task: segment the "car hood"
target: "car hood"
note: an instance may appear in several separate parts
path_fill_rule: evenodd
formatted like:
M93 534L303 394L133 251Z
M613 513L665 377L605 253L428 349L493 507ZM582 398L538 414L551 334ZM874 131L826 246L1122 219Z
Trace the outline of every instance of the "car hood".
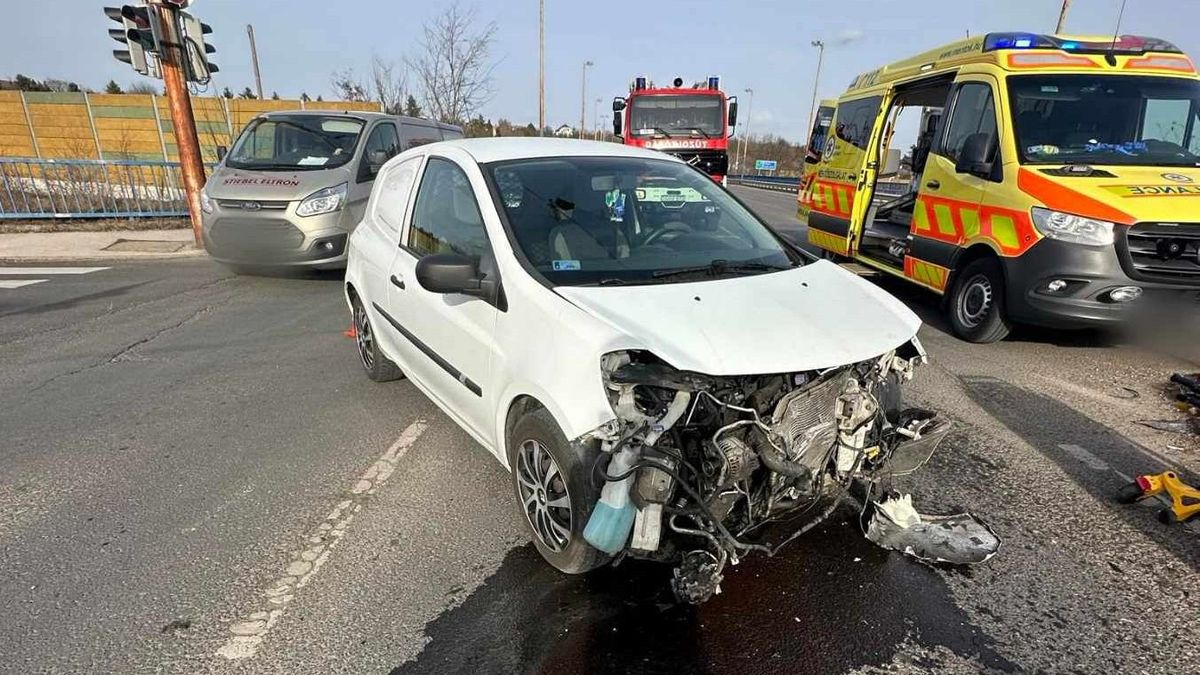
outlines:
M920 319L897 299L868 282L825 260L788 271L700 282L621 287L592 287L562 286L554 289L562 296L585 311L621 331L676 368L714 375L745 375L806 371L844 365L876 357L912 339L920 325Z
M217 199L259 200L268 201L297 201L318 190L337 185L348 180L348 173L345 166L330 169L291 171L286 170L265 171L231 168L222 165L208 178L205 188L210 197Z

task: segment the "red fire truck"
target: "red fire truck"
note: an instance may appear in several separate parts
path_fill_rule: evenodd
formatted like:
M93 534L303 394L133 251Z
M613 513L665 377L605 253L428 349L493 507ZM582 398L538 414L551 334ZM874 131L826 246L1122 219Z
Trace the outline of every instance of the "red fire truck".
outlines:
M645 77L637 77L631 85L628 97L616 97L613 103L613 132L627 144L656 149L676 156L711 175L714 180L723 183L728 170L728 147L737 119L737 96L728 97L721 90L717 76L686 87L682 78L675 78L671 87L658 88Z

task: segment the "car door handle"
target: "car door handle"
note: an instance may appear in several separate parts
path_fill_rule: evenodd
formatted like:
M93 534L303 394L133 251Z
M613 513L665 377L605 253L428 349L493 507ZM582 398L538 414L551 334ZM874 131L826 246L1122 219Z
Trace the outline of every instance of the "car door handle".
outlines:
M940 182L936 180L932 180L926 183L926 188L932 190L936 190L940 189Z
M395 274L390 277L390 282L395 286L402 290L406 288L405 283L402 279L398 278Z

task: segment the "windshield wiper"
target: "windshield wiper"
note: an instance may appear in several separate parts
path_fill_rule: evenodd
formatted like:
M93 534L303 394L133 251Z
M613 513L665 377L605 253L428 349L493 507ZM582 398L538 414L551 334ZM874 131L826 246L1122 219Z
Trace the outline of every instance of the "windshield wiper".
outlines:
M652 274L652 278L659 279L698 274L706 274L712 276L716 276L731 272L770 272L786 270L792 268L762 263L744 262L731 262L721 259L716 259L706 265L667 270L658 270Z
M702 128L696 127L673 127L676 129L686 131L692 131L697 132L704 136L707 139L711 139L712 137L709 133L705 132Z

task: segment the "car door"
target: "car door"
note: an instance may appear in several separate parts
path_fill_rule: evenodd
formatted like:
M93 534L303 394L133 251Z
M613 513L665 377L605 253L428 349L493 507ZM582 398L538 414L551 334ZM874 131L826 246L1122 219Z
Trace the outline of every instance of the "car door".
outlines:
M391 331L378 330L383 320L371 303L386 306L390 284L388 280L395 258L399 251L404 224L411 205L414 188L424 157L417 156L385 168L375 182L374 199L370 202L360 227L352 234L353 261L357 268L355 278L376 327L376 333L387 354L398 360L398 364L403 368L412 355L406 344L396 340Z
M349 187L347 205L349 219L348 224L353 227L362 219L368 201L370 197L374 180L382 162L378 162L379 158L385 161L399 153L399 139L395 124L389 121L384 121L376 124L370 131L359 159L354 178Z
M421 355L413 359L409 373L448 413L486 444L494 444L494 420L491 413L497 392L488 386L495 348L494 331L499 309L482 299L459 294L444 294L429 292L417 282L415 268L422 257L438 253L457 253L477 258L491 257L492 253L481 212L481 204L488 204L477 195L463 166L446 156L430 155L426 161L400 248L389 276L389 324Z
M991 176L984 177L956 171L956 162L968 137L977 133L990 134L998 148L999 129L996 111L996 83L993 77L982 75L963 76L954 86L940 138L931 151L922 176L910 231L911 243L904 274L914 282L944 292L956 253L966 241L979 234L981 227L991 227L981 216L981 203L990 186L1002 179L998 150L993 150L995 170Z

